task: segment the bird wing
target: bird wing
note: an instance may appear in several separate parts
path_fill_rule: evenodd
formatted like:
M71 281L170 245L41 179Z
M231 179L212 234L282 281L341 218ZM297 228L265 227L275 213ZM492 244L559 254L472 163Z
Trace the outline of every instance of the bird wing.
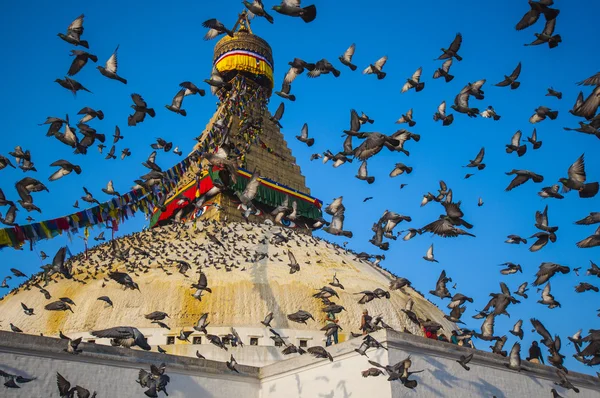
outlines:
M419 67L414 73L412 76L412 80L416 82L419 82L422 72L422 67Z
M172 101L172 107L179 109L181 108L182 102L185 95L186 90L187 89L183 88L177 92Z
M57 372L57 384L59 391L62 396L67 396L71 388L71 386L70 382L65 379L61 374Z
M513 179L505 190L505 191L509 191L523 184L529 180L529 178L527 175L517 174L514 179Z
M463 108L469 108L469 98L468 87L465 87L455 98L454 102L456 106Z
M388 57L386 56L384 56L375 62L374 66L380 70L381 70L387 61Z
M532 317L531 322L536 332L548 341L549 341L553 340L549 332L544 326L541 322L534 318L533 319Z
M457 33L454 40L453 41L450 46L449 50L456 52L459 50L462 43L462 37L461 33Z
M333 230L340 230L340 232L343 228L343 224L345 216L344 215L344 211L341 209L333 215L330 227Z
M136 94L135 93L130 95L133 101L135 104L136 105L140 107L146 107L147 103L145 102L141 96L142 95Z
M521 135L522 137L522 133L519 129L512 137L511 141L511 145L517 147L520 145Z
M480 164L483 160L485 153L485 148L481 148L481 149L477 155L474 161L474 163Z
M352 108L351 113L350 130L353 131L358 132L360 129L360 120L357 112L353 109Z
M368 176L367 167L367 162L365 161L363 161L360 166L358 172L358 176L361 177L365 178Z
M446 108L446 103L447 102L443 101L442 102L438 107L438 112L439 112L441 116L445 116Z
M298 75L298 69L294 67L290 67L284 78L284 82L288 84L291 84Z
M442 64L442 70L448 73L453 62L452 58L451 58L447 60Z
M585 85L600 86L600 72L599 72L594 75L577 83L579 85Z
M119 47L118 45L115 50L111 56L107 61L105 65L105 69L110 72L116 74L118 66L117 56L117 52Z
M491 312L486 318L481 327L482 335L490 337L493 336L494 331L495 315Z
M517 23L516 28L516 30L522 30L530 26L531 26L537 22L539 18L541 13L537 10L533 9L531 9L526 13L525 13L521 20Z
M274 115L273 114L273 119L279 121L283 115L285 110L285 106L283 102L282 102L277 109Z
M71 31L75 31L82 35L83 31L83 26L84 14L82 14L73 21L72 22L67 29L67 30Z
M550 282L548 282L544 288L542 292L542 297L543 301L553 301L554 297L550 294L551 289Z
M547 213L548 207L547 204L543 212L536 211L535 220L536 218L536 223L541 225L544 226L548 226L548 218Z
M91 334L96 337L101 338L106 338L123 339L134 338L134 333L130 327L114 327L112 328L96 331L92 331Z
M243 192L243 195L248 198L252 200L256 195L259 185L259 180L258 182L259 175L257 171L255 171L252 176L245 189Z
M296 265L297 263L296 259L293 253L289 250L288 251L288 256L290 263L290 265Z
M301 130L301 138L306 140L307 138L308 140L308 126L305 122Z
M595 115L600 105L600 86L599 84L590 95L584 102L579 109L579 113L584 117L588 119L592 119Z
M428 249L426 255L426 257L431 258L433 258L434 254L433 256L433 244L431 244L431 245Z
M569 179L571 179L582 183L586 181L586 177L584 160L584 156L583 154L569 167L568 172Z
M355 52L355 45L354 43L350 45L350 46L345 52L343 55L343 59L348 62L351 62L353 56Z
M516 80L519 76L521 72L521 68L522 66L520 61L519 63L515 69L512 73L510 77L514 80Z
M205 273L201 272L199 276L199 279L197 284L199 288L204 289L206 289L208 285L207 278Z
M554 19L546 20L546 22L542 34L549 36L552 36L554 32L556 23L556 18L552 18Z

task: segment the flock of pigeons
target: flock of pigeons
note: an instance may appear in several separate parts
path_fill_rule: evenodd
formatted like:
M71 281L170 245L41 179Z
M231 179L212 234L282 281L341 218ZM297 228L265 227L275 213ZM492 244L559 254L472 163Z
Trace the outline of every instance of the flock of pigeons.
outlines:
M159 234L149 231L94 248L96 257L85 261L86 269L71 269L69 265L73 260L82 260L82 254L66 260L66 248L59 249L53 262L23 285L23 289L36 288L50 300L50 292L44 288L58 277L76 280L83 284L106 270L105 282L113 281L129 289L140 289L131 275L148 271L150 262L160 255L156 248L144 243L143 234L151 234L158 240ZM375 123L367 115L351 110L349 129L341 151L312 155L311 160L322 158L325 164L331 159L335 168L358 159L361 163L356 177L370 184L376 179L368 174L367 160L384 149L410 154L404 147L406 141L419 141L420 136L403 129L390 135L360 131L363 125ZM515 343L509 354L502 349L507 337L494 335L495 316L508 315L507 308L520 302L513 295L528 299L526 281L513 294L505 283L500 282L500 290L474 318L484 320L480 333L462 328L460 339L476 338L495 342L492 351L509 359L508 368L520 370L520 342ZM425 193L421 206L437 201L446 213L422 228L408 228L403 240L428 232L443 237L474 236L462 210L445 182L441 181L437 194ZM85 107L78 114L82 115L76 129L69 124L69 118L49 117L44 124L49 124L48 135L73 148L75 154L83 154L98 141L98 150L103 153L105 137L87 124L91 120L105 118L102 111ZM583 119L577 128L564 128L600 137L600 73L582 81L581 85L595 87L587 97L580 93L570 113ZM554 32L559 10L552 8L553 0L529 1L530 9L516 26L517 31L528 28L544 16L545 26L530 45L547 44L552 49L562 41ZM292 102L291 84L297 76L305 72L312 78L331 73L337 78L342 73L324 58L313 64L294 58L277 95ZM451 108L457 113L470 117L501 118L491 106L482 111L470 105L470 100L483 100L485 79L468 84L458 93ZM594 198L599 190L599 182L587 182L583 154L566 170L567 177L559 179L564 193L575 189L581 198ZM536 319L531 319L532 325L550 352L549 363L556 367L560 387L576 389L568 380L559 336L554 336ZM581 331L569 338L576 350L575 358L590 366L600 365L600 330L591 330L587 336L581 337ZM373 227L374 237L369 241L381 250L389 250L389 243L383 239L397 240L394 228L401 222L410 222L412 218L386 210ZM571 272L571 268L549 262L541 263L533 286L544 286L540 303L552 309L561 306L551 293L550 278L557 274ZM119 327L92 332L97 338L111 338L114 345L150 349L143 335L134 327ZM445 284L452 280L442 271L432 295L450 299L448 320L458 323L470 298L460 293L451 295ZM352 237L352 232L344 230L345 208L339 196L324 211L332 217L331 221L319 220L309 227L320 228L333 235ZM72 50L73 61L65 78L56 80L59 85L74 93L89 90L73 78L90 60L97 63L98 57L82 50ZM150 171L135 182L139 186L150 187L161 183L166 176L155 162L157 150L171 151L173 144L160 138L151 146L155 150L144 164ZM418 382L409 379L411 362L409 358L391 366L375 365L363 373L364 377L381 375L384 368L391 380L399 380L408 388L415 388ZM49 189L37 179L27 176L15 184L21 207L27 211L42 211L34 204L32 193ZM537 232L530 251L540 251L548 242L555 242L557 227L549 224L547 207L535 215ZM444 61L432 76L450 82L454 77L449 73L453 60L462 61L459 52L463 37L459 33L437 59ZM139 382L149 396L157 396L157 391L164 391L169 380L164 366L154 367L150 373L141 370ZM316 16L315 6L300 7L300 1L286 0L273 8L276 12L311 22ZM128 126L134 126L157 114L139 94L132 94L134 113L128 117ZM83 39L83 14L58 36L68 43L88 49L90 45ZM182 104L186 96L206 93L191 82L184 82L167 109L186 117ZM514 176L506 190L511 190L529 181L541 183L544 177L530 170L511 170L507 175ZM246 218L257 211L252 202L256 189L256 174L244 192L237 192ZM18 146L10 154L23 172L36 172L30 152ZM117 47L104 66L97 67L103 76L127 85L127 80L117 74ZM48 179L54 181L74 172L81 173L81 167L62 158L50 165L59 168ZM56 374L61 397L90 396L89 391L77 386L73 388L63 376ZM323 300L325 312L340 312L344 308L330 301L338 292L326 285L314 297ZM195 253L221 247L220 257L227 256L223 240L231 230L222 229L220 239L215 232L207 235L215 246L197 245ZM0 206L10 206L0 222L10 226L16 225L17 206L0 191ZM169 259L184 276L196 259L185 257L187 252L171 241L170 245L185 259ZM426 84L421 81L422 68L418 68L402 87L402 92L424 90ZM217 20L211 19L202 24L209 29L206 39L233 33ZM558 111L540 105L529 120L532 124L558 117ZM214 93L220 89L232 89L215 68L206 82ZM382 57L362 71L383 80L387 75L383 70L388 57ZM200 265L198 282L191 285L198 300L211 290ZM518 131L506 146L507 153L526 154L527 146L521 143L522 133ZM271 313L261 323L271 330L273 340L282 342L287 353L303 353L301 348L286 343L270 326ZM260 0L244 3L250 14L273 21ZM202 316L194 329L204 333L211 343L226 349L221 338L207 333L207 316ZM519 89L520 62L513 72L495 86ZM73 301L66 297L45 305L47 311L72 311ZM455 116L446 112L446 103L442 102L433 117L444 126L452 125ZM389 291L360 291L360 303L389 297ZM563 199L559 184L541 188L539 195L543 198ZM419 319L408 307L404 312L421 326L434 331L442 327L433 321ZM352 44L338 60L352 71L358 68L351 62L356 47ZM594 234L576 244L582 248L600 246L600 227ZM15 388L31 380L3 372L7 387ZM305 323L314 317L310 313L300 310L287 316L290 321ZM485 151L483 147L467 167L483 171ZM412 167L397 162L389 177L412 173ZM154 312L146 316L153 323L165 328L166 313ZM372 336L367 335L359 352L382 347ZM204 157L212 164L228 164L227 153ZM323 347L311 347L306 351L320 358L333 358ZM600 213L592 213L576 224L589 225L600 223ZM411 127L416 124L411 108L397 122ZM115 144L123 138L117 125L112 146L106 158L115 160ZM501 273L505 275L522 272L519 264L505 263ZM298 140L312 146L315 142L304 125ZM291 251L287 250L291 273L300 272L300 267ZM390 285L390 291L410 285L410 281L400 277ZM576 287L576 292L599 291L596 286L583 282ZM63 335L69 341L66 351L77 355L79 342ZM528 140L534 151L542 146L535 130ZM527 244L527 240L517 235L509 235L508 244ZM279 123L284 111L283 102L272 117L272 122ZM522 339L522 319L509 332ZM90 204L99 202L83 187L85 195L80 199ZM14 166L9 158L0 155L0 169ZM108 195L119 196L111 181L102 191ZM127 273L112 269L113 261L124 262ZM177 238L185 240L186 229L176 224ZM458 362L466 371L472 355L460 358ZM600 277L600 269L592 262L588 274ZM563 99L561 93L549 87L547 96ZM432 244L423 259L435 262ZM280 219L294 213L293 209L279 209ZM339 325L325 326L326 335L334 334ZM279 244L285 244L290 238L283 232L278 235ZM34 317L35 310L22 303L24 313ZM227 258L233 262L224 271L239 267L238 259ZM370 330L388 326L380 318ZM182 330L178 339L187 340L192 332ZM102 296L97 299L112 307L111 297ZM227 365L233 372L237 363L232 355ZM244 253L253 261L266 254ZM335 275L330 285L344 289ZM120 152L122 160L131 154L129 147ZM242 344L233 329L230 341ZM22 272L12 269L15 278L25 276ZM10 324L13 332L22 332L16 325ZM363 141L357 146L352 145L355 137ZM0 287L8 288L7 277ZM163 271L169 275L170 267L164 266ZM103 233L95 239L104 240Z

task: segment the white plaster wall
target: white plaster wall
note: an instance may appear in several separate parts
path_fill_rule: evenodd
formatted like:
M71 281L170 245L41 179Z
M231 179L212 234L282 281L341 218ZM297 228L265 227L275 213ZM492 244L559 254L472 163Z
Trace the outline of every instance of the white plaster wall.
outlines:
M360 372L372 366L367 363L367 358L351 353L335 358L333 363L328 360L320 360L308 355L292 360L296 362L302 361L306 366L301 369L287 371L286 372L261 379L261 398L332 398L336 397L347 398L392 398L391 384L384 377L372 378L363 378ZM368 354L371 359L382 363L387 355L385 350L379 349ZM280 367L285 370L285 363L270 365L273 369Z
M151 363L141 364L137 367L124 367L117 364L104 364L64 360L45 357L8 353L2 352L1 356L0 368L6 372L38 377L34 381L21 385L21 389L7 389L2 386L0 390L0 397L42 398L59 397L56 379L56 372L60 373L70 382L71 386L80 385L88 390L98 392L98 398L107 397L115 398L144 397L144 389L135 382L138 378L139 368L149 369ZM247 397L251 398L259 396L259 384L256 378L231 377L182 374L167 368L167 374L172 378L167 388L170 398L198 397L205 398L236 398ZM164 393L160 392L158 397L165 397Z

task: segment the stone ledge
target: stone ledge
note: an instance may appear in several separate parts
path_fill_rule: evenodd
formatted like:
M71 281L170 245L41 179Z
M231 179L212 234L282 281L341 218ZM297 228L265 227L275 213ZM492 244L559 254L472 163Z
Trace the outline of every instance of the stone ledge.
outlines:
M409 334L386 330L382 330L371 334L375 339L387 347L405 351L416 352L425 356L437 356L456 360L462 355L474 354L471 363L508 372L519 373L503 366L508 363L508 359L492 353L425 338ZM309 354L305 355L262 367L261 366L259 379L277 378L300 369L307 369L326 365L331 362L326 359L316 359ZM556 368L539 364L532 363L522 360L522 375L527 376L532 376L553 381L557 379L556 374ZM362 338L358 337L342 343L326 348L335 361L343 357L358 356L354 349L360 346ZM600 380L593 376L570 371L568 375L569 380L575 385L595 390L600 391Z
M232 373L223 362L199 359L191 357L177 356L146 351L88 343L81 343L79 347L83 352L76 355L68 354L64 350L67 344L66 340L47 337L0 331L0 352L62 359L77 362L83 362L109 365L128 368L145 368L152 364L159 364L164 362L169 370L176 373L198 376L232 379L258 384L259 368L245 365L237 365L240 374Z

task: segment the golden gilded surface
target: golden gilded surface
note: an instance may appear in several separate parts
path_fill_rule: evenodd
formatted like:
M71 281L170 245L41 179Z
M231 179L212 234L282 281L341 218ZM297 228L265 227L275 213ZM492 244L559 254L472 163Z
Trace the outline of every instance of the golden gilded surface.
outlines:
M419 328L407 319L402 310L410 297L414 302L414 311L418 316L438 321L449 332L454 326L445 320L441 311L422 296L409 288L404 291L391 291L391 299L376 299L364 305L357 304L361 296L354 294L364 290L388 289L390 280L385 272L322 240L299 234L292 234L288 244L276 245L270 243L274 233L281 231L280 227L234 223L223 226L205 225L198 221L196 233L192 224L188 224L189 229L179 235L168 226L134 234L129 240L120 239L123 251L132 245L139 247L138 238L155 248L160 255L150 262L146 273L143 268L135 269L137 261L132 255L127 264L120 260L100 260L109 250L110 245L89 249L90 258L75 261L73 267L74 279L55 278L45 287L53 297L48 301L35 287L7 295L0 303L3 330L9 330L11 322L26 333L33 334L57 335L60 329L63 333L84 332L116 326L157 327L143 316L154 311L164 311L171 316L165 321L175 333L182 327L191 328L203 313L208 313L211 326L261 326L259 322L269 311L274 313L273 326L280 328L318 330L324 325L325 317L320 300L311 296L320 288L329 284L335 272L346 289L335 289L340 297L331 300L347 308L338 317L345 333L358 330L361 312L367 308L372 315L382 315L385 322L398 330L406 328L416 334L421 334ZM112 280L104 281L111 261L113 270L126 271L140 287L140 291L126 289ZM193 298L191 284L197 281L199 266L206 275L213 292L204 294L201 301ZM44 310L45 305L62 297L68 297L75 302L74 313ZM285 316L301 309L311 312L317 320L306 325L290 322ZM184 259L187 254L199 257L188 261L193 268L184 275L177 271L176 264L166 259ZM226 247L217 251L205 232L220 235L220 228L225 228L227 238L221 238ZM288 249L293 253L301 267L300 272L289 274ZM255 262L248 253L267 252L269 257ZM26 316L21 308L21 302L35 309L35 316ZM114 308L96 299L101 296L108 296L114 302ZM228 273L224 268L239 261L239 265ZM99 265L98 273L94 275L90 260ZM92 275L83 284L75 280L84 280L87 275ZM157 329L157 333L163 334L168 331Z

